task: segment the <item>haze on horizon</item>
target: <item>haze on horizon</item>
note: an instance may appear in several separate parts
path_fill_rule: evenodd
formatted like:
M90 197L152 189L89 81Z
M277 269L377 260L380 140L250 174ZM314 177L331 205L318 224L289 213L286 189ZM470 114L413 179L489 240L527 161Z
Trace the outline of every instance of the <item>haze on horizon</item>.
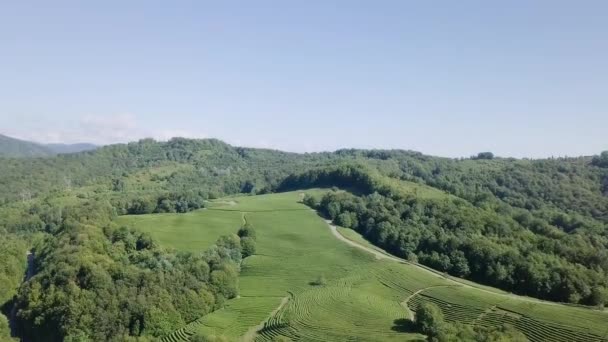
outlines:
M608 149L606 130L608 126L608 27L606 2L516 1L502 3L477 1L418 3L395 1L308 1L302 4L274 1L246 2L176 2L170 7L143 1L86 3L33 1L0 4L0 134L44 143L118 143L149 137L164 140L174 136L217 138L236 145L273 148L295 152L359 148L395 148L417 150L426 154L455 157L467 156L489 150L500 156L533 157L592 155Z

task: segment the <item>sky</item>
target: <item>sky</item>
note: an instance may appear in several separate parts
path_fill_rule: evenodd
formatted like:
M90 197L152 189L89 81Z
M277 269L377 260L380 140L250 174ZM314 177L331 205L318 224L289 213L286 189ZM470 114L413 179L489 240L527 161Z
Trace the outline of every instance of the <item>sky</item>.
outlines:
M0 134L41 142L88 142L106 144L131 141L147 137L164 140L174 136L221 139L231 144L303 152L352 148L391 148L408 149L439 156L462 157L489 150L500 156L533 157L592 155L608 149L608 1L397 1L317 0L295 1L57 1L4 1L0 3Z

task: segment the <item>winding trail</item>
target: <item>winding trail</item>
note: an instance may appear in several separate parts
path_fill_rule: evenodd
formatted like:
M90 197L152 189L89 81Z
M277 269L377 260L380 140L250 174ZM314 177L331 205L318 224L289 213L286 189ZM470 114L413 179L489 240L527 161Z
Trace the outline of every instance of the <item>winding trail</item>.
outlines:
M566 305L563 303L551 302L529 297L522 296L510 293L502 293L488 290L481 287L477 287L463 281L460 281L455 278L443 276L439 271L433 270L419 264L408 261L404 259L389 255L380 252L351 240L340 234L336 227L331 220L325 220L332 234L338 239L354 247L358 248L374 255L378 259L386 259L410 265L435 276L446 280L447 281L454 283L454 285L445 285L448 286L460 286L477 290L499 296L507 297L508 299L512 299L542 304L557 306L561 306ZM590 308L585 308L589 310L608 315L608 311L604 311Z
M400 303L406 310L408 313L410 321L414 321L415 317L414 313L411 310L408 305L408 302L414 297L424 291L431 288L441 287L460 286L458 285L433 285L435 286L431 286L420 289L416 291L409 296L403 301Z
M280 303L269 315L266 319L259 324L248 329L241 339L241 341L246 342L250 342L254 341L256 336L257 336L257 332L264 328L264 324L275 315L289 302L290 296L287 296L282 299Z
M374 255L376 259L380 260L381 259L387 259L402 263L406 261L397 257L385 254L371 248L362 245L345 237L337 230L337 226L333 225L331 220L325 220L333 235L338 239L352 246L366 251Z

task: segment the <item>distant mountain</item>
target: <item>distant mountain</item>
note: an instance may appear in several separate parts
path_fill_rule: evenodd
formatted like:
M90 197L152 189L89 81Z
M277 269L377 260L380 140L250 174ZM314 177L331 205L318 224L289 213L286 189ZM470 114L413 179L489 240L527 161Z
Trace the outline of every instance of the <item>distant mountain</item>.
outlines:
M0 157L40 157L51 156L55 154L51 149L45 146L32 142L22 140L2 135L0 135Z
M29 141L22 140L6 136L0 134L0 157L12 157L16 158L39 157L46 157L58 154L73 153L97 149L98 146L88 143L66 144L41 144Z
M78 143L74 144L49 144L43 145L56 154L73 153L94 150L98 148L98 146L93 144L87 143Z

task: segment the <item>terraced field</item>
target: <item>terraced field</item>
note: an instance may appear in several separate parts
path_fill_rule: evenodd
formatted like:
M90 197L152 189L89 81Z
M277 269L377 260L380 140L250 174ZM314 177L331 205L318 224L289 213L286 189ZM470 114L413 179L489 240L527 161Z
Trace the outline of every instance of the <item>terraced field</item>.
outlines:
M407 322L412 310L425 301L435 302L442 310L447 320L483 326L512 325L525 334L532 341L605 341L608 333L608 314L588 309L558 305L506 294L501 291L487 288L476 289L465 283L455 282L439 274L423 271L414 265L388 260L378 260L371 254L335 238L321 218L300 203L301 192L224 199L213 203L207 209L188 214L146 215L122 218L124 223L149 231L169 247L191 251L202 250L215 241L219 235L234 231L244 216L255 225L258 236L258 252L243 262L240 280L240 297L229 301L226 307L192 322L163 340L172 342L185 341L196 332L225 336L232 340L269 341L279 336L304 341L384 341L423 340L424 336L411 332ZM355 232L339 229L348 239L364 244L365 240ZM321 276L326 280L324 285L313 285L313 281Z

